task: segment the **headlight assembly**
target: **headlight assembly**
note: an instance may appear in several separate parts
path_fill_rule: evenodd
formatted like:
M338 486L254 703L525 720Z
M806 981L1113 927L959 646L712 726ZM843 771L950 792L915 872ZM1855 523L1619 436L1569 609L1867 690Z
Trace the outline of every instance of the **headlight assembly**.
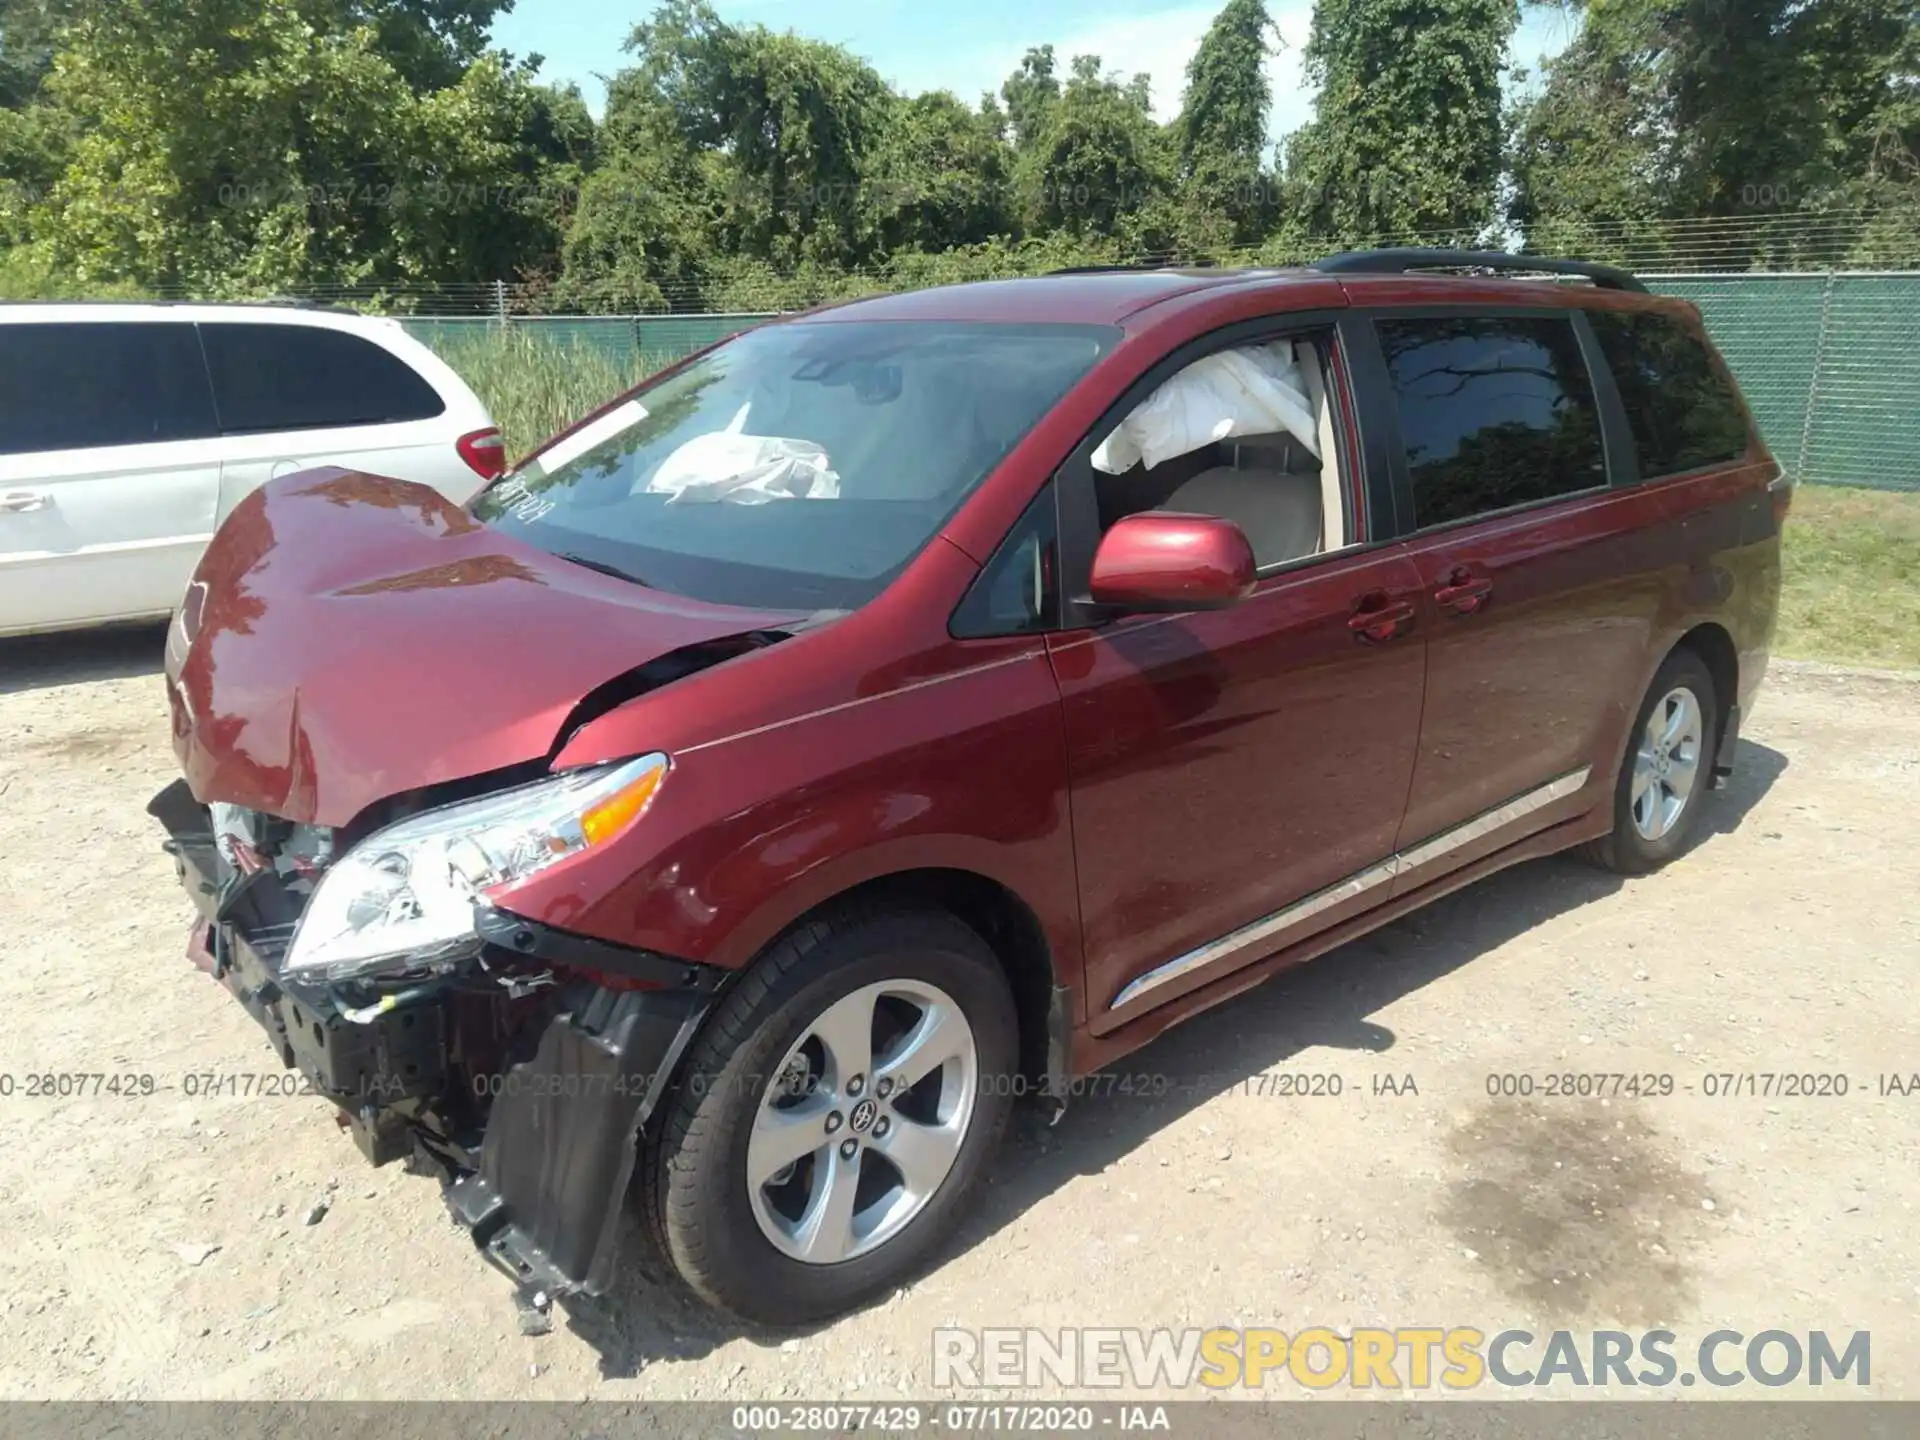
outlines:
M665 754L651 754L628 761L570 771L492 795L421 812L368 836L328 868L299 922L283 972L291 979L336 982L388 970L448 968L469 953L475 939L474 913L489 890L524 879L565 858L612 839L640 818L670 768Z

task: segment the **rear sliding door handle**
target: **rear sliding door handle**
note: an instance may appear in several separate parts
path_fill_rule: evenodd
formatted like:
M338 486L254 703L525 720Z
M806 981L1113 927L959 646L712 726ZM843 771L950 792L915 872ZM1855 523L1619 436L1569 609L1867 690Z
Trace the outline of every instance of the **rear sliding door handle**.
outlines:
M1442 608L1460 615L1472 615L1482 609L1493 588L1491 579L1474 575L1465 569L1458 569L1448 578L1448 583L1434 592L1434 601Z
M0 512L11 513L22 513L36 511L46 508L50 502L50 497L43 492L15 491L0 494Z

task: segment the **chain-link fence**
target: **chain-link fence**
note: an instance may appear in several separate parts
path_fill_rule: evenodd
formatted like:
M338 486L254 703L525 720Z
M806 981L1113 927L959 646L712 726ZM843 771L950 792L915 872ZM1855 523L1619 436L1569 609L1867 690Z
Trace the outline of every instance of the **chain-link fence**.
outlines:
M1920 271L1852 272L1643 275L1657 293L1678 295L1696 304L1735 373L1769 444L1782 464L1803 483L1920 491ZM407 319L408 330L450 354L498 326L553 342L557 357L583 346L604 354L629 373L639 364L658 366L773 317L771 311L720 314Z

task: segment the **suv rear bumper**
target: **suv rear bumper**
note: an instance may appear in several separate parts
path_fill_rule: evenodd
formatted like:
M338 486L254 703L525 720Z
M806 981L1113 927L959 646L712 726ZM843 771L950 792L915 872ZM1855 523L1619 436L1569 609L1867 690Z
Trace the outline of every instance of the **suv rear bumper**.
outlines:
M667 1093L680 1058L708 1012L724 972L658 956L623 951L624 970L663 977L658 984L624 978L613 988L566 965L584 953L602 959L611 947L515 922L510 949L476 937L474 963L464 971L416 985L400 981L366 1004L352 1003L335 988L288 979L282 969L304 901L269 868L240 876L220 854L207 811L178 780L148 805L169 835L164 845L198 914L189 940L188 957L219 981L262 1027L280 1060L336 1106L336 1119L375 1166L398 1159L442 1179L449 1207L492 1261L521 1284L557 1295L605 1292L613 1277L618 1219L636 1160L639 1131ZM512 995L500 981L503 972L545 982Z

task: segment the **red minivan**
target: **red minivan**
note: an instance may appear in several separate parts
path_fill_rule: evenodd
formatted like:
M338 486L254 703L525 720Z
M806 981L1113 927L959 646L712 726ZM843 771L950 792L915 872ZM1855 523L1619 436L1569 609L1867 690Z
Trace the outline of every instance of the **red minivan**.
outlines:
M554 439L463 508L419 485L328 469L278 479L235 509L200 566L170 632L166 679L183 777L151 803L199 912L191 951L246 1006L372 1159L429 1166L478 1245L527 1290L603 1292L630 1183L664 1254L704 1300L754 1322L814 1321L899 1284L951 1234L1018 1096L1064 1105L1077 1083L1183 1018L1505 865L1577 846L1616 871L1649 871L1687 845L1768 661L1790 489L1691 309L1606 266L1477 252L1385 251L1339 255L1302 270L1084 272L888 295L769 324L691 357Z

